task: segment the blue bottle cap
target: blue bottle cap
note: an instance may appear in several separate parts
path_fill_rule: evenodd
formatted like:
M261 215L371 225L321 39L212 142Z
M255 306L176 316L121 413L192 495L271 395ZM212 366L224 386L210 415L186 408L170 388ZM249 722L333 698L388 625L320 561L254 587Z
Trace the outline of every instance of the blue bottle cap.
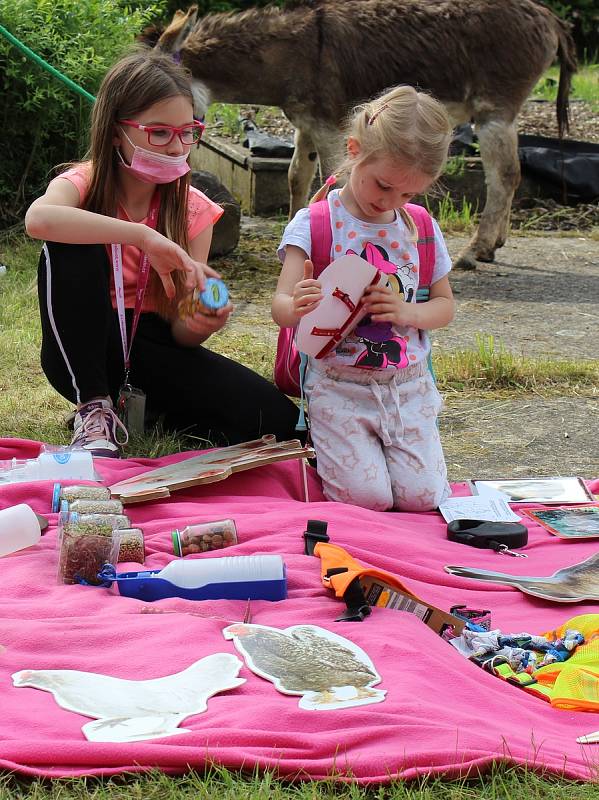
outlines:
M51 509L53 513L58 513L60 506L60 501L61 483L55 483L53 487L52 500L52 504Z
M229 300L229 295L228 290L225 284L222 280L210 277L206 279L205 288L197 295L203 304L209 309L216 310L225 306Z

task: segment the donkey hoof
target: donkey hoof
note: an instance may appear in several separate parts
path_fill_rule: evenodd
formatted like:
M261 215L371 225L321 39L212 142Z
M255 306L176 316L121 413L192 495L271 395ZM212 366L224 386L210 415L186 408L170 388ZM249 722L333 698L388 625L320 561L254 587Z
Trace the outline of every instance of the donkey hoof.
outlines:
M457 258L453 264L453 268L456 270L471 271L476 270L477 265L475 259L472 254L468 253L464 253Z
M485 263L492 263L495 259L495 250L489 251L483 251L479 253L476 253L476 260Z

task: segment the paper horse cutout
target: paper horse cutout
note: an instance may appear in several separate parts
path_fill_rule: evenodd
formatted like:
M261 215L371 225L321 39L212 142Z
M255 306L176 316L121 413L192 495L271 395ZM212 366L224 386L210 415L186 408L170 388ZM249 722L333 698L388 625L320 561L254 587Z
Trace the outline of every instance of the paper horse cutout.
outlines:
M19 687L31 687L51 692L60 707L98 720L82 725L82 731L88 740L103 742L131 742L177 735L191 730L177 727L186 717L203 712L207 709L207 700L216 693L235 688L245 683L245 679L236 677L243 664L237 657L226 653L217 653L201 659L179 673L155 679L136 681L76 670L23 670L12 675L14 686Z
M169 491L225 479L233 473L284 460L295 459L302 459L302 464L305 468L305 459L314 457L314 450L301 444L299 440L293 440L278 442L273 434L268 434L259 439L246 442L224 448L219 448L174 464L148 471L137 476L118 482L110 487L111 496L119 499L125 504L140 502L171 496ZM305 474L303 474L304 495L307 492Z
M365 287L386 281L387 277L366 260L354 254L344 256L335 260L324 269L318 278L322 288L323 298L317 308L301 318L297 326L296 345L299 351L318 358L322 358L334 349L355 328L366 313L361 302Z
M317 626L307 625L292 626L283 630L255 624L237 623L222 630L226 639L233 639L236 648L244 656L247 666L255 673L274 683L276 688L284 694L301 695L299 707L308 710L330 710L381 702L385 699L386 691L371 688L382 680L370 659L362 649L347 639Z
M446 566L444 571L456 576L491 582L497 582L513 586L528 594L557 602L576 602L584 600L599 600L599 552L584 561L561 569L547 577L518 576L480 569L458 566Z

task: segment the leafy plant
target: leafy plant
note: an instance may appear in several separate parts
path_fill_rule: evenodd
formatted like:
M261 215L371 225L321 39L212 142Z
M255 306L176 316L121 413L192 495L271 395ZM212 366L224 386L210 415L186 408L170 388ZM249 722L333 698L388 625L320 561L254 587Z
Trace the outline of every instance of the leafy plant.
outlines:
M460 154L449 158L446 164L445 169L443 174L450 176L460 176L464 174L466 165L465 156Z
M210 124L217 126L222 133L228 136L235 136L241 131L240 118L240 108L238 104L213 103L208 107L205 121Z
M0 224L5 226L18 221L29 202L44 189L55 164L79 158L84 153L91 104L30 58L0 33L0 149L3 165L0 181ZM0 0L0 17L2 24L10 33L52 66L93 95L107 69L127 48L148 22L162 12L160 1L130 8L126 0L95 0L89 3L72 0Z
M434 215L438 222L443 232L458 231L467 231L475 224L476 218L476 209L473 209L473 205L463 196L461 206L456 205L451 197L448 191L438 197L427 195L424 198L426 206L430 213Z

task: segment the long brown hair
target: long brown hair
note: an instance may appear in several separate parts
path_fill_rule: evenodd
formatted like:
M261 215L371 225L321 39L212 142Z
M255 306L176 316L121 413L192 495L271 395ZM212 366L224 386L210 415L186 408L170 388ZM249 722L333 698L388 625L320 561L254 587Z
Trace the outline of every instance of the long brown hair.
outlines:
M91 166L89 187L83 206L87 210L110 216L117 216L119 159L113 142L117 119L133 119L152 105L168 98L183 96L194 106L189 74L169 56L148 48L138 48L114 64L101 83L92 112L89 149L85 157ZM190 173L171 183L159 185L160 208L156 229L187 251L189 247L187 220L188 194ZM172 306L164 294L157 274L152 269L149 290L156 300L160 313L168 316ZM174 276L178 298L182 289L178 271Z

